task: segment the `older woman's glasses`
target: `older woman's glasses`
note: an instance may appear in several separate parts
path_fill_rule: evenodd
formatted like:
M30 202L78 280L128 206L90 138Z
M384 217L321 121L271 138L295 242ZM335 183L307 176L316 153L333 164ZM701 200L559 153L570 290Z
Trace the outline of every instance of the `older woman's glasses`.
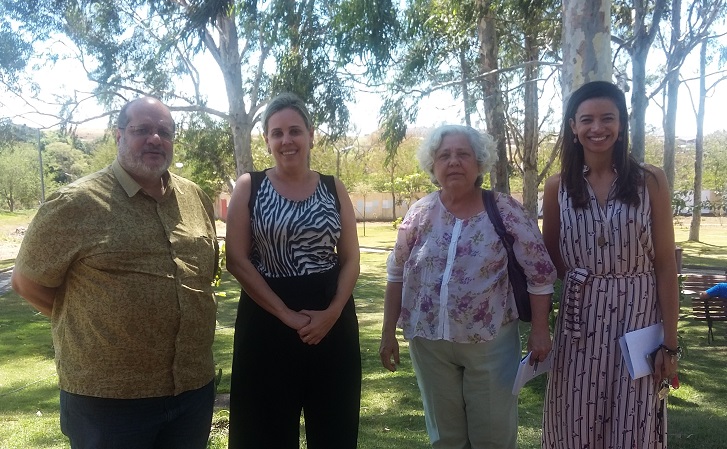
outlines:
M147 125L128 125L127 127L118 129L127 129L132 136L136 138L143 138L145 139L151 137L156 134L162 140L169 142L173 141L175 134L173 130L163 127L155 127Z

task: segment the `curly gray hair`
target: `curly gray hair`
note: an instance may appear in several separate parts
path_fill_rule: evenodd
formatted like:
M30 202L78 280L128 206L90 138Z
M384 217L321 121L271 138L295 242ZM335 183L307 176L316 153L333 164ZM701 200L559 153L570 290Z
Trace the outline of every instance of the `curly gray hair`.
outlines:
M489 171L497 160L496 145L494 140L489 134L480 132L469 126L457 125L442 125L431 132L427 139L422 143L417 152L417 158L422 169L429 174L431 180L435 185L440 186L434 175L433 167L435 153L439 148L445 136L453 134L460 134L466 136L475 155L480 173L476 180L475 184L478 188L483 183L483 175Z

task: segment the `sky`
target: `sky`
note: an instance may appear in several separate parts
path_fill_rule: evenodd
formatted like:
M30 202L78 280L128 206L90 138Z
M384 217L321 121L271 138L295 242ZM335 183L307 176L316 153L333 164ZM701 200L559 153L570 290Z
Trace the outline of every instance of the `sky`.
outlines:
M46 98L52 98L57 92L90 91L91 85L86 79L78 61L74 60L60 60L55 67L42 69L34 74L35 80L40 84L42 95ZM447 123L464 123L461 105L446 92L440 91L432 94L421 102L417 122L410 126L429 127ZM53 113L54 109L40 105L30 107L5 91L0 91L0 117L12 117L15 123L44 128L51 126L55 121L42 113ZM354 102L348 105L351 113L351 121L360 134L365 135L378 129L378 112L381 105L382 94L359 91ZM198 66L206 68L203 73L203 87L209 86L205 92L209 97L209 105L220 110L227 110L227 101L221 74L211 58ZM705 134L727 128L721 108L727 103L727 81L725 81L707 98L705 120ZM679 109L676 132L677 137L693 138L696 133L696 124L688 89L683 86L680 90ZM647 132L653 128L655 133L661 134L661 109L655 104L651 104L647 110ZM99 115L104 111L90 100L79 111L78 118L87 118ZM79 128L104 129L109 119L103 118L79 126ZM689 60L682 70L683 76L688 76L696 69L695 60ZM475 119L474 126L484 130L485 125ZM559 107L560 99L556 97L557 106ZM696 89L695 82L692 89Z

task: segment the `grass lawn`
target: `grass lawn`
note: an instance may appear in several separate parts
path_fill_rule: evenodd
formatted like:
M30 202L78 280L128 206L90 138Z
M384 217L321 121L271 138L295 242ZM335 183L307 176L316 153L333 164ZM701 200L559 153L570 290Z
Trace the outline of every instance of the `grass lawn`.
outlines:
M58 429L58 395L48 319L38 314L14 293L10 292L0 297L0 407L0 449L35 448L68 448L69 444ZM381 368L378 353L384 286L386 252L362 252L361 273L355 292L360 329L363 370L363 387L359 447L363 449L413 449L429 447L418 389L405 342L401 341L402 363L395 374ZM669 396L669 447L673 449L706 449L725 447L727 433L727 323L715 323L716 342L708 346L706 342L706 324L691 319L689 303L684 302L679 328L682 344L686 349L680 371L681 388ZM229 392L233 331L239 288L236 282L226 274L218 291L219 306L217 335L214 350L217 364L223 373L218 392ZM727 237L719 224L702 227L701 239L710 243L685 243L689 230L677 225L677 240L684 249L684 265L725 268L727 259ZM520 396L520 417L519 448L538 448L545 375L525 386ZM396 234L390 224L367 223L365 237L360 225L359 234L362 247L390 248ZM226 448L227 411L223 409L215 412L214 424L210 448ZM523 337L528 326L521 326Z

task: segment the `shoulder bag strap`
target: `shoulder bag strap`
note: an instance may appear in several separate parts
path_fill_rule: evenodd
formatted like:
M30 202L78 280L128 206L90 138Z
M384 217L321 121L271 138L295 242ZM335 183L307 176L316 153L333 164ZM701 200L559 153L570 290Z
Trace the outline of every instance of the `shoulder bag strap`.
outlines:
M482 192L484 205L489 217L509 256L514 258L513 246L514 238L510 233L508 233L505 227L500 213L497 207L495 196L493 191L485 189Z

